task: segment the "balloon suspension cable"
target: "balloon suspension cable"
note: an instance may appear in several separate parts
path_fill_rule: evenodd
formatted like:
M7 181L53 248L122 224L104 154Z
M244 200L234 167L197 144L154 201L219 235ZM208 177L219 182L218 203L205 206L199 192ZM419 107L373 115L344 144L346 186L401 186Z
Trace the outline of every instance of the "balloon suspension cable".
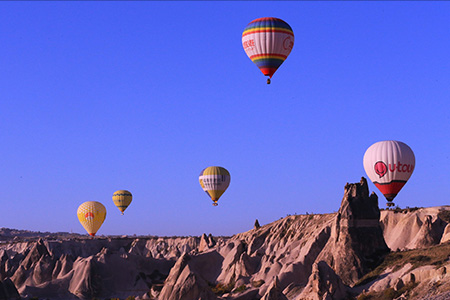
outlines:
M271 83L271 79L269 78L267 78L267 84L270 84Z

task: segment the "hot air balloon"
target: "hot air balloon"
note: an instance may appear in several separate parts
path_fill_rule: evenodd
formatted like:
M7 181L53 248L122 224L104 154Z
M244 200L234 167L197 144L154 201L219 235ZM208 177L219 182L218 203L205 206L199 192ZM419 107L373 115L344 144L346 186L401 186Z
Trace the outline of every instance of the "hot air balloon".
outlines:
M294 35L291 27L284 21L280 19L271 17L265 17L256 19L249 23L242 34L242 44L245 51L249 58L252 60L265 76L270 76L267 80L267 84L270 84L270 79L283 62L284 62L292 50L294 43Z
M389 140L390 141L381 141L374 144L367 149L363 157L364 168L369 178L387 199L387 207L394 206L393 200L406 183L414 171L415 165L415 157L413 152L409 146L402 142Z
M125 210L129 206L132 201L132 193L126 190L119 190L113 193L112 200L113 200L115 205L116 205L123 215Z
M213 202L213 206L218 206L217 202L221 196L225 191L228 187L230 183L230 174L225 168L216 166L212 166L206 168L200 173L199 180L202 189L206 192Z
M103 204L95 201L89 201L85 202L78 207L77 214L79 220L82 225L88 233L89 235L94 236L99 229L103 223L106 217L106 209Z

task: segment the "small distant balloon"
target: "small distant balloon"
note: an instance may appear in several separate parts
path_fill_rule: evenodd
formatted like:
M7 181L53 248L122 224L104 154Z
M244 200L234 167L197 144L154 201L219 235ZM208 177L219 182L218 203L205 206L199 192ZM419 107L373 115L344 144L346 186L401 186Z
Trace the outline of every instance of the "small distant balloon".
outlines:
M202 189L206 192L213 202L214 207L218 205L217 201L220 200L219 199L229 186L231 177L229 172L225 168L217 166L213 166L205 168L200 174L199 181Z
M106 217L106 209L102 203L94 201L88 201L81 204L78 208L77 213L78 219L89 235L94 236L99 229L103 223Z
M389 140L390 141L380 141L370 146L366 151L363 158L364 168L369 178L381 192L388 201L387 207L395 205L392 201L397 195L412 175L415 167L415 157L413 152L409 146L402 142Z
M268 76L267 83L270 84L270 79L281 65L286 59L292 50L294 43L294 36L291 26L281 19L270 17L256 19L249 23L242 34L242 44L245 52L252 61L261 71L266 76Z
M132 201L132 193L126 190L119 190L113 193L112 199L117 208L121 211L121 212L123 216L124 212L130 204Z

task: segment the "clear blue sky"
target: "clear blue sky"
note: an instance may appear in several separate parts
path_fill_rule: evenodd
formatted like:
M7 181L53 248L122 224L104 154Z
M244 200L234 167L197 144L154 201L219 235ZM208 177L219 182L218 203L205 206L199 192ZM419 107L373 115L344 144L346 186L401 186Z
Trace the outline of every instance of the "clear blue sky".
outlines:
M0 179L3 208L0 214L0 227L45 231L69 231L85 233L76 216L76 210L81 203L93 200L102 202L109 212L99 234L199 235L203 233L230 235L251 229L256 218L264 225L289 214L324 213L338 211L346 182L358 182L365 174L362 161L365 150L376 141L393 139L406 142L416 155L416 170L395 201L400 207L449 205L450 159L450 2L363 2L307 1L143 2L18 2L0 2ZM288 22L295 33L295 45L290 55L274 76L270 84L246 55L241 44L241 32L253 18L276 16ZM231 184L216 208L198 184L198 175L202 169L212 165L224 166L231 172ZM111 200L113 191L126 188L134 194L133 202L123 217ZM386 201L371 182L370 189L379 195L381 208Z

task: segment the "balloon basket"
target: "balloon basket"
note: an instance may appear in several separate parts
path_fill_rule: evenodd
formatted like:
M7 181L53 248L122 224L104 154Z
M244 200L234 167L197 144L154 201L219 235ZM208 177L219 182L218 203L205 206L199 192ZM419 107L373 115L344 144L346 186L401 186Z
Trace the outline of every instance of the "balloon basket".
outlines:
M271 79L269 77L267 80L267 84L270 84L271 83Z
M218 206L218 203L215 202L211 205L215 206Z

